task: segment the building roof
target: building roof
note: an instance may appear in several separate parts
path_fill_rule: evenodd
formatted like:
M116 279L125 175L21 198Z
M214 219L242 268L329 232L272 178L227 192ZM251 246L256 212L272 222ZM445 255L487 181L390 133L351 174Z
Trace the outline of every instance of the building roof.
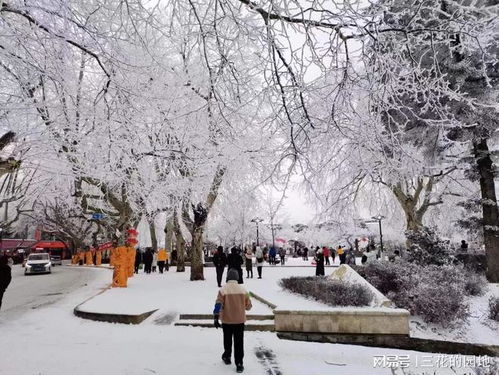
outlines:
M64 249L68 247L66 245L64 242L60 241L37 241L32 247L33 249L38 248L51 248L55 249L56 248L60 248Z

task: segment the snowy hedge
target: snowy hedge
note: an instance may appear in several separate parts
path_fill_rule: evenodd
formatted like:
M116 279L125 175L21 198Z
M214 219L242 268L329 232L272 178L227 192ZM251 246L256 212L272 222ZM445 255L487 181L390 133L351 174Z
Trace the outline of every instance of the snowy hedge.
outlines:
M291 277L280 280L280 285L284 288L296 293L318 300L332 306L368 306L372 301L374 297L370 290L363 286L355 284L334 280L330 280L325 277Z
M494 320L499 321L499 297L491 297L489 300L489 318Z
M440 266L432 265L426 266L401 260L394 262L384 262L380 261L370 263L365 266L359 266L355 268L357 272L395 303L398 307L408 309L412 314L421 316L425 322L436 323L446 326L466 318L469 313L467 296L482 295L485 291L486 281L483 277L465 270L462 266L444 265Z

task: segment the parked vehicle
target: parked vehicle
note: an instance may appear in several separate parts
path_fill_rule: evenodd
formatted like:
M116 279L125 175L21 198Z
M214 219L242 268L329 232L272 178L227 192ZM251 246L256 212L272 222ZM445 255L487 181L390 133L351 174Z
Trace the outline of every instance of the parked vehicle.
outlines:
M50 255L47 253L33 253L29 255L25 265L25 275L31 274L42 273L51 273L51 268L52 264L50 259Z
M58 265L62 265L62 261L61 256L53 255L51 257L50 255L51 262L53 266Z

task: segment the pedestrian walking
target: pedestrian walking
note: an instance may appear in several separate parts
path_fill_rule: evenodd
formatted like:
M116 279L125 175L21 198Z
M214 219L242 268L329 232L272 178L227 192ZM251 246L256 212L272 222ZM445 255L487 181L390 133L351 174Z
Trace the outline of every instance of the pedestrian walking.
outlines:
M11 268L9 265L9 258L5 255L4 255L0 257L0 308L1 310L3 296L12 279L11 272Z
M462 239L460 248L462 253L467 253L468 251L468 245L466 241Z
M271 265L275 265L276 263L276 250L274 246L272 246L269 251L269 264Z
M330 254L332 261L333 265L334 264L336 255L336 251L334 249L332 245L330 249Z
M329 248L326 246L324 246L323 249L323 253L325 261L326 266L327 265L330 265L329 256Z
M136 250L135 262L134 266L135 272L137 275L139 270L140 265L142 262L142 254L139 247Z
M158 263L158 253L155 251L153 251L153 255L152 268L152 272L156 272L157 267Z
M167 253L165 249L163 248L162 248L158 250L157 261L159 272L161 274L163 274L163 271L165 267L165 263L167 262Z
M213 256L213 263L216 269L217 280L217 284L220 289L222 286L221 284L224 271L225 267L227 264L227 258L225 254L222 246L218 246L218 247Z
M263 251L260 246L257 246L256 249L255 253L256 263L258 275L258 279L262 279L262 270L264 262L264 256Z
M239 274L239 278L238 280L239 284L243 284L243 278L242 265L244 262L239 251L236 247L231 248L231 252L227 257L227 261L228 269L235 269Z
M338 256L340 260L340 264L344 264L346 260L346 255L344 250L342 246L340 245L339 244L337 251Z
M283 248L282 247L279 251L280 261L280 263L283 267L285 264L286 250Z
M249 246L247 247L246 248L245 257L245 261L247 276L247 278L253 278L253 254L252 250Z
M303 259L304 261L308 261L308 253L309 251L308 247L305 247L303 251Z
M246 319L246 311L251 309L252 305L248 293L244 287L238 284L239 275L237 270L233 269L229 269L227 275L227 283L219 291L216 299L214 311L214 326L218 329L220 326L219 318L222 322L224 351L222 355L223 362L227 365L231 364L232 352L232 342L234 342L234 359L236 367L236 371L241 374L244 370L243 362L244 354L244 331Z
M143 256L144 269L145 273L149 274L151 273L153 258L152 248L147 248Z
M345 263L349 265L354 265L356 264L356 260L354 251L352 247L350 247L345 253Z
M318 249L315 256L316 266L316 276L323 276L325 275L324 262L324 256L321 249Z
M177 265L178 255L178 253L176 249L175 249L171 251L171 263L172 267L173 265Z
M165 267L166 271L169 271L170 257L167 249L165 249L166 257L165 263Z
M362 263L365 264L371 263L377 260L377 256L375 246L373 245L369 245L366 250L366 251L363 255L362 259Z

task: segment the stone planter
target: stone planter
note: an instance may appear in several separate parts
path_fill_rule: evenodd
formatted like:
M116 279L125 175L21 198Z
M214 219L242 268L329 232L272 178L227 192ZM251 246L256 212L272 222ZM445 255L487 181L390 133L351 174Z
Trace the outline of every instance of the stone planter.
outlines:
M366 308L335 308L325 311L298 311L274 310L276 331L283 332L333 333L350 334L379 334L402 335L409 335L409 312L403 309L379 308L368 307Z

